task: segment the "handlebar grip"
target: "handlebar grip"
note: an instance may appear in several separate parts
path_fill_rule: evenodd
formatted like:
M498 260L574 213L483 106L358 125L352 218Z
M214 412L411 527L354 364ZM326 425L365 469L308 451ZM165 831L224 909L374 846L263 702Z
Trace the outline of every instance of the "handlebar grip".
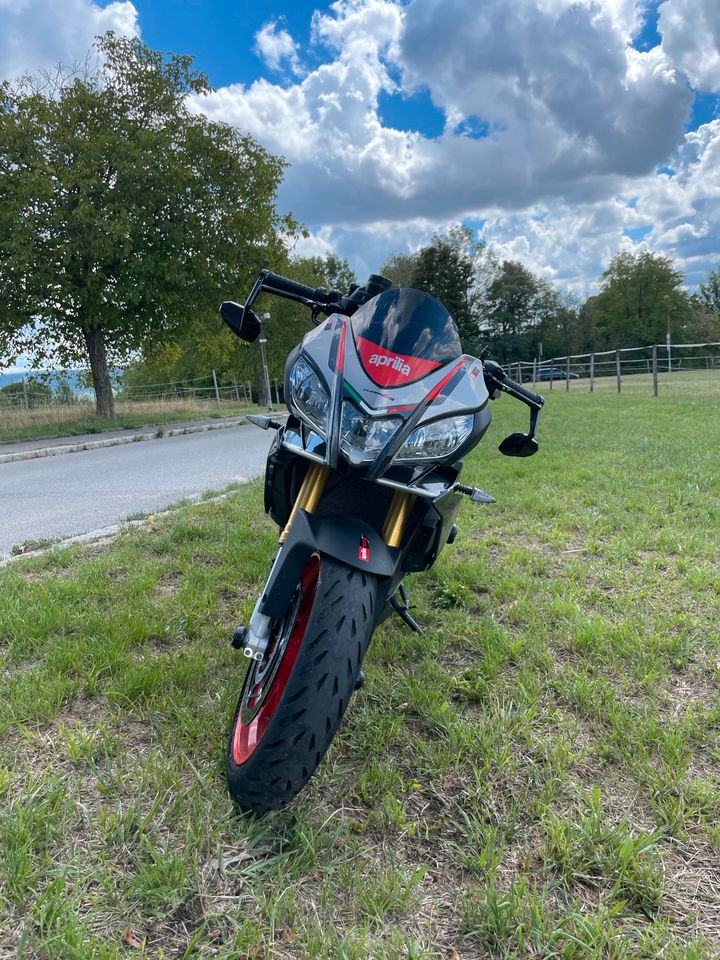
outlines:
M322 288L312 288L306 285L273 273L269 271L265 275L263 283L271 287L279 293L284 293L290 296L297 297L315 302L324 303L328 303L328 292Z
M545 401L542 396L527 389L519 383L506 376L505 380L503 381L502 386L505 391L522 398L531 404L539 408L543 406Z

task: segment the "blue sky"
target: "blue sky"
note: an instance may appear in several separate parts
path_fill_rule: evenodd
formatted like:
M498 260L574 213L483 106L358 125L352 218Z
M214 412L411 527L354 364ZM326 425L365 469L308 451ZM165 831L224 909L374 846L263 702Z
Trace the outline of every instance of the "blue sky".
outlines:
M143 37L153 47L193 53L196 57L196 66L208 75L213 86L241 83L249 84L260 76L270 74L263 62L252 50L254 36L267 22L280 22L304 47L308 46L312 15L315 10L328 10L330 3L294 2L256 2L224 0L137 0L134 5L138 11Z
M563 288L583 295L593 291L604 268L619 249L650 249L673 258L694 286L720 263L720 5L718 0L415 0L339 0L335 3L225 0L5 0L0 5L0 78L83 55L94 35L106 29L139 34L153 47L195 55L198 68L206 72L217 92L192 106L251 134L290 163L278 200L283 210L292 210L312 231L298 253L339 252L362 275L378 270L390 252L412 250L455 222L465 222L502 257L517 259Z

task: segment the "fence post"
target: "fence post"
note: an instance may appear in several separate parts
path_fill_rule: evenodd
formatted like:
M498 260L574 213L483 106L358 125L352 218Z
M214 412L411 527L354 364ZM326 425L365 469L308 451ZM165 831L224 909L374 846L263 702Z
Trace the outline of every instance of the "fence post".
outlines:
M590 392L592 393L594 390L594 383L595 361L595 354L593 351L590 355L590 369L589 373L590 377Z
M215 395L216 401L219 405L220 401L220 398L216 374L215 370L212 370L212 377Z
M29 408L27 389L27 383L25 377L22 378L23 400L25 410L28 410Z
M533 383L533 390L536 386L537 366L537 360L533 359L532 379Z
M570 386L570 356L568 355L566 362L566 392L569 392Z
M621 393L621 369L620 350L616 348L616 368L617 390L618 393Z
M658 397L658 364L657 345L653 343L652 350L652 369L653 391L654 396Z
M233 385L235 397L237 403L240 403L240 399L238 387L237 383L234 378L233 381Z
M275 392L276 403L278 406L280 405L278 380L274 378L273 384L274 382Z

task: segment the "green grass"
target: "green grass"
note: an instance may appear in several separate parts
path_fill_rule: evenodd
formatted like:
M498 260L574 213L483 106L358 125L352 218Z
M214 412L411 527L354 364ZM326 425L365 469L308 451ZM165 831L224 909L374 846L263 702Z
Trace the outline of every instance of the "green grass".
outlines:
M92 405L86 401L71 405L57 405L33 408L27 411L15 408L0 408L0 444L25 440L98 434L112 430L130 429L159 425L155 435L162 437L165 431L162 425L197 419L211 419L253 412L257 412L258 408L223 400L220 405L211 401L181 401L117 401L117 416L112 419L97 416Z
M377 631L366 664L368 679L318 776L288 811L259 819L236 814L227 799L223 777L225 739L244 664L227 642L235 623L247 617L273 551L274 530L262 513L259 483L234 491L227 499L190 506L122 535L113 546L66 549L18 561L0 573L0 956L59 958L371 958L562 958L566 960L702 960L720 953L720 567L720 421L716 378L695 379L695 394L552 392L541 422L541 453L530 462L502 459L496 442L526 421L523 408L503 398L490 434L467 464L466 479L497 495L496 506L462 508L460 536L431 572L410 582L414 614L427 629L421 638L392 621Z

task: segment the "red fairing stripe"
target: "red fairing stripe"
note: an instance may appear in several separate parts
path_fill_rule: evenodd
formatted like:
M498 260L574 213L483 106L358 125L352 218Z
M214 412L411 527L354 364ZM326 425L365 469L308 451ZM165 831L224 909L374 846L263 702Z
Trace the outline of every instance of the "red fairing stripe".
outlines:
M426 403L432 403L437 397L448 383L465 364L469 359L467 355L463 355L458 362L428 394L426 398Z
M357 348L364 370L377 385L385 387L392 386L399 386L410 383L420 379L440 367L440 363L389 351L362 337L357 337Z
M347 319L343 317L342 322L338 355L338 369L340 373L344 372L346 345Z

